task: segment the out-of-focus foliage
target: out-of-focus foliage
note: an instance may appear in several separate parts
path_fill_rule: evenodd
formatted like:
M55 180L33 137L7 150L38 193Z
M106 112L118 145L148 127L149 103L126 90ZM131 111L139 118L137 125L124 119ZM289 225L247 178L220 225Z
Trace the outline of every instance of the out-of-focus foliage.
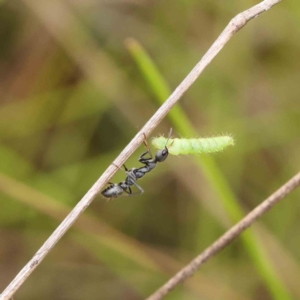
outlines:
M0 292L14 277L139 129L158 108L155 98L159 95L142 74L125 45L127 38L136 39L146 50L169 86L174 89L201 57L234 15L254 5L254 1L214 1L84 0L70 1L46 0L40 1L25 0L21 1L1 1L0 6L0 96ZM108 202L99 196L17 293L15 299L144 299L232 225L216 192L191 157L170 157L139 182L145 191L142 196L128 198L124 197ZM230 133L235 137L236 146L212 156L246 214L299 170L300 136L299 40L300 28L300 4L293 0L282 2L250 23L231 40L182 99L180 104L199 137ZM208 263L182 287L176 289L165 299L274 299L245 250L245 245L238 239ZM295 192L261 219L256 226L262 243L283 284L295 299L300 298L299 276L300 272L299 211L299 190ZM145 150L142 146L126 163L127 167L139 167L138 156ZM173 124L166 119L154 132L166 135ZM112 181L117 182L124 179L124 172L119 171ZM179 137L183 133L178 130L172 134Z

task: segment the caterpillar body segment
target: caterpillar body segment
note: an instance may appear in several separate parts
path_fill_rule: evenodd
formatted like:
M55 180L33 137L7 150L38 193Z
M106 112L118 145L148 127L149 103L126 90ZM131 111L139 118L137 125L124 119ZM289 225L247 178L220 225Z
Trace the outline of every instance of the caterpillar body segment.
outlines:
M234 139L229 136L222 136L207 138L202 138L194 139L196 138L188 139L178 139L180 138L170 139L167 143L167 138L161 136L153 139L152 142L153 146L158 149L162 149L165 147L167 147L170 154L175 155L180 155L208 153L212 153L221 151L225 148L231 145L234 145Z

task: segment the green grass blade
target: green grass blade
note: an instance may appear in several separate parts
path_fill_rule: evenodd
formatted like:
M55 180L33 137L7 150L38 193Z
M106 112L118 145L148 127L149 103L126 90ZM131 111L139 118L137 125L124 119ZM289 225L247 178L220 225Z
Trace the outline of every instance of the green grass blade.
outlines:
M251 229L241 235L245 248L252 260L257 270L260 274L264 281L266 286L272 295L273 299L282 300L292 299L286 287L280 278L268 256L262 244L258 239L253 229ZM211 156L194 156L193 158L204 174L221 201L224 208L232 222L235 223L244 217L244 213L239 204L227 181ZM153 92L158 103L161 104L169 97L171 91L166 82L151 59L146 52L136 40L132 39L127 39L126 44L133 58L139 67L142 74ZM197 134L185 113L177 103L168 114L173 127L186 137L195 137Z

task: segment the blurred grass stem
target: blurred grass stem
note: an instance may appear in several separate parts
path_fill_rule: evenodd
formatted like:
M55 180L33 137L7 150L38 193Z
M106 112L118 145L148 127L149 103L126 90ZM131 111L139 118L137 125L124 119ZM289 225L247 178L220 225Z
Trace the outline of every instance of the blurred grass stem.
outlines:
M147 300L157 300L161 299L168 293L173 289L180 283L188 277L192 275L211 257L228 245L231 241L244 231L257 219L266 212L273 206L286 196L292 191L300 185L300 172L292 178L274 193L265 200L258 206L253 210L244 218L230 229L198 256L180 271L158 290L154 294L150 296Z

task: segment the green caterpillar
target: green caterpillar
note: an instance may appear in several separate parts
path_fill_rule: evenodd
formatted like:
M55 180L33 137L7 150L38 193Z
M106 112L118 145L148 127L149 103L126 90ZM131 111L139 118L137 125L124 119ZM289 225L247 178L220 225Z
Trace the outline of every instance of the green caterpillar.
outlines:
M188 139L181 139L177 138L173 139L168 139L162 136L152 139L152 145L158 149L162 149L167 147L170 154L174 155L178 155L182 154L184 155L189 154L212 153L216 152L221 151L228 146L234 145L234 139L230 136L220 136L208 138Z

